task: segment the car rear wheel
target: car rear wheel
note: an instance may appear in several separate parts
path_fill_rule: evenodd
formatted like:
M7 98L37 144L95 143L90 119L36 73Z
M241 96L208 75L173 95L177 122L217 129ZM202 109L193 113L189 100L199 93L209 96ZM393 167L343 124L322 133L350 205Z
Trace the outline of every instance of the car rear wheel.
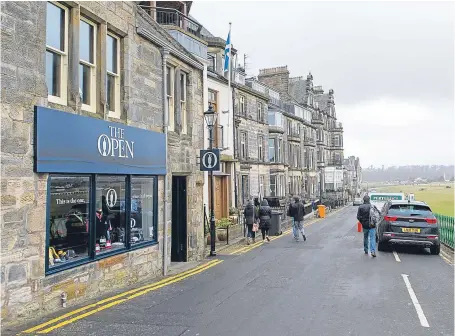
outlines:
M378 245L378 251L386 251L388 249L388 245L387 242L379 242Z
M439 255L440 253L440 245L436 245L438 246L434 246L430 247L430 251L432 255Z

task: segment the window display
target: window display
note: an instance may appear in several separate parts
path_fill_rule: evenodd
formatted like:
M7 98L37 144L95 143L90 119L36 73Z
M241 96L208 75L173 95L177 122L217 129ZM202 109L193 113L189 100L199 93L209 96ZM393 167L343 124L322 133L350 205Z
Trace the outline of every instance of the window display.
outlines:
M126 192L126 176L106 176L102 175L97 177L96 182L96 214L95 218L96 224L96 235L95 252L98 254L112 249L125 248L126 232L125 198Z
M151 241L156 240L156 236L154 212L154 200L155 178L151 177L132 177L131 182L131 216L130 220L131 234L131 244L135 244L144 241Z
M71 177L51 177L50 186L50 232L48 252L49 263L49 267L53 267L59 264L65 263L69 261L88 256L89 246L89 239L90 177L73 176Z
M99 175L50 176L50 189L48 239L49 244L46 248L48 255L47 271L51 273L71 267L69 263L78 264L106 256L112 251L137 247L157 241L157 199L158 185L156 176ZM128 209L125 204L130 204Z

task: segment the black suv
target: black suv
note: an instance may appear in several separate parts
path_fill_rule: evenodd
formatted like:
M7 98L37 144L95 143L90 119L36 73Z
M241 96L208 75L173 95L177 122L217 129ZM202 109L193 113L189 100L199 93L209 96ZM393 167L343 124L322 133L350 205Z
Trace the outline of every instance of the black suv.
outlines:
M430 253L437 256L440 252L440 243L439 238L440 234L437 220L430 208L425 202L415 201L401 201L390 201L383 206L381 214L381 220L377 228L378 251L382 251L386 250L389 244L417 245L430 248Z

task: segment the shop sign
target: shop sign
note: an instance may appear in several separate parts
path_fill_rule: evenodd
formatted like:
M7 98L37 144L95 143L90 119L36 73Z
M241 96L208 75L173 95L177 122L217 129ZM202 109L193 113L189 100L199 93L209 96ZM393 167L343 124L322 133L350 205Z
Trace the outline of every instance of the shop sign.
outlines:
M82 116L47 108L36 106L35 111L35 171L39 173L95 173L118 174L139 174L162 175L166 174L165 138L164 134L101 120L91 117Z

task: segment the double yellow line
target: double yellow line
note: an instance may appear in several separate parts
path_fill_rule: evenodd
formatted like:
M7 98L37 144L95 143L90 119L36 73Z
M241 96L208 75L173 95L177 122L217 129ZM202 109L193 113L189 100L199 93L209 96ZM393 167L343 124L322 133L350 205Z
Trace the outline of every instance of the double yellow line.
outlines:
M248 252L264 244L265 243L261 241L250 245L248 245L235 250L228 254L233 255L240 255ZM280 236L271 237L270 240L271 241L278 239L292 232L292 228L285 230ZM304 227L307 227L323 219L319 218L318 219L312 220L306 224L304 224Z
M441 250L440 253L440 257L447 263L452 266L454 265L454 262L451 260L455 257L453 255L451 256L447 253L445 251Z
M180 281L187 278L202 272L223 262L223 260L216 259L208 262L195 268L167 278L152 284L147 285L131 290L119 294L80 308L28 329L21 332L21 334L32 333L45 334L101 311L143 295L147 293Z

